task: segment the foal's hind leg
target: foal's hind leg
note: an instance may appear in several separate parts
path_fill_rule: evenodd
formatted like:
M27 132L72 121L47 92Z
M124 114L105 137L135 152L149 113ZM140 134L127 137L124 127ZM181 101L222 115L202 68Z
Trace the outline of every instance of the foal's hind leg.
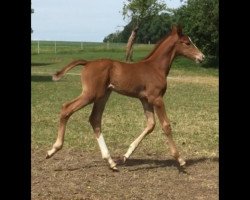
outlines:
M146 135L152 132L155 126L155 122L153 106L148 103L147 101L143 100L141 100L147 120L147 126L143 132L141 133L137 139L133 141L129 147L129 148L124 156L123 161L125 162L128 157L129 159L129 157L135 150Z
M101 98L95 101L94 104L91 115L90 114L89 121L93 129L101 151L102 157L103 159L107 160L109 164L111 169L117 171L116 164L111 157L107 147L103 136L101 130L101 125L102 115L107 101L109 96L110 96L111 91L107 91L107 92L104 97Z
M57 139L52 148L52 149L47 152L47 154L46 158L48 158L52 157L55 153L61 149L63 145L65 132L66 124L69 118L73 113L82 108L88 104L91 103L92 100L90 96L85 93L82 93L80 96L70 102L64 104L61 111L60 117L60 121L59 126Z
M168 141L172 156L179 162L180 166L186 165L184 159L182 159L177 149L174 141L173 140L171 130L170 121L167 116L165 109L164 101L163 101L162 97L159 97L154 100L154 108L161 124L162 126L162 128L167 137Z

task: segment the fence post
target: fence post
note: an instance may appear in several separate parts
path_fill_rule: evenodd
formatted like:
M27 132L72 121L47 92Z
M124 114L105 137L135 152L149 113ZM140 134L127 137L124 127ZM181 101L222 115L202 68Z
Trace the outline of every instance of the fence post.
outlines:
M81 51L83 48L83 43L81 41Z
M55 55L57 53L56 42L55 40Z
M39 40L38 40L37 53L39 54L40 53Z
M106 46L107 50L109 50L110 44L108 40L107 42L107 48Z

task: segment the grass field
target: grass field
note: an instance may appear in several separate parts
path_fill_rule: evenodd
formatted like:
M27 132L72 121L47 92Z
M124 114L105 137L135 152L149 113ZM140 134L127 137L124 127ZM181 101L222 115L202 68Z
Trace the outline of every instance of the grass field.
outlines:
M194 154L198 155L215 156L218 152L218 70L213 68L203 68L193 62L186 59L177 59L173 64L168 79L168 89L164 98L168 115L171 120L174 138L182 153L188 157ZM73 53L64 52L55 54L51 53L32 54L32 68L31 66L32 80L32 148L38 148L45 145L49 149L55 139L57 130L59 114L62 104L74 98L80 94L81 90L80 77L76 74L80 74L81 66L74 69L59 82L51 82L51 75L69 62L74 59L83 58L88 60L99 58L109 58L122 60L124 53L122 44L117 45L117 52L114 45L109 50L101 45L96 44L92 46L87 43L85 49L90 49ZM123 154L133 140L143 129L145 125L145 119L140 102L136 99L131 98L112 93L105 110L103 118L103 132L109 147L114 154ZM69 120L66 132L65 144L65 148L79 148L89 151L98 151L98 147L87 119L93 106L91 105L75 113ZM159 123L157 121L157 126L153 133L144 140L137 152L160 153L168 153ZM135 48L135 60L138 60L147 55L152 48L152 45L137 45Z
M90 60L100 58L109 58L117 60L124 60L124 44L109 44L83 43L82 47L77 43L71 43L57 42L57 54L53 50L53 42L44 43L38 55L35 41L32 45L31 75L32 97L32 128L32 199L37 200L51 199L70 200L76 199L101 200L142 199L147 200L172 199L185 200L189 199L200 200L218 200L218 141L219 137L218 128L218 69L211 67L205 68L181 57L174 61L168 77L168 88L164 98L167 112L171 122L174 139L180 152L187 161L185 170L178 171L177 164L171 156L158 120L154 131L144 139L138 148L123 167L119 165L120 173L112 173L107 164L101 158L101 154L88 120L93 105L90 105L72 115L68 122L65 137L65 141L63 149L50 159L45 159L46 151L50 149L56 138L59 116L62 104L78 96L81 91L81 86L79 73L82 67L77 67L69 72L59 82L52 82L51 75L73 60L80 58ZM124 154L133 140L140 134L145 127L145 118L141 103L136 99L112 93L104 111L102 131L112 156L116 157ZM134 61L138 60L146 56L154 46L151 45L136 45L134 49Z

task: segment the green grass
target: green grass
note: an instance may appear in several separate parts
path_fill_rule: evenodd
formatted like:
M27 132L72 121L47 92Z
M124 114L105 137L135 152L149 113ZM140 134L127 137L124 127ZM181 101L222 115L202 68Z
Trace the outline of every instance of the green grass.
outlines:
M186 59L179 58L174 62L170 72L168 82L168 88L164 99L168 115L171 121L173 132L173 136L182 154L186 157L190 157L194 155L211 157L218 155L218 69L210 68L203 68L193 62ZM89 60L100 58L109 58L123 61L124 55L123 45L110 46L109 50L95 44L90 44L85 47L87 50L71 52L47 53L37 54L33 52L32 57L31 77L32 85L32 148L43 148L50 149L56 138L60 110L63 103L71 100L79 95L81 90L80 76L68 75L58 82L52 82L50 75L64 66L69 62L75 59L82 58ZM145 125L145 119L140 102L136 99L112 93L106 107L103 117L103 133L108 146L112 155L116 154L120 155L124 154L130 144L142 131ZM79 148L89 151L99 151L99 149L88 120L92 105L90 105L75 113L69 120L66 131L64 148ZM159 154L170 155L167 145L158 120L157 125L155 129L142 143L135 153L138 154ZM138 60L146 56L153 47L149 45L136 45L134 52L134 59ZM80 73L81 67L77 67L70 72Z

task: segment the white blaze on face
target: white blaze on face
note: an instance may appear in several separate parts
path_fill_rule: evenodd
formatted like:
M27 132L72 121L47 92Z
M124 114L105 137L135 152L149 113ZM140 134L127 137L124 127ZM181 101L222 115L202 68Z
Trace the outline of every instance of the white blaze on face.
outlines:
M192 45L198 49L194 43L192 41L190 37L188 37Z
M200 52L200 53L196 55L196 62L198 63L202 61L203 59L204 61L205 55L204 57L203 53ZM196 49L200 51L192 41L190 37L188 37L191 43Z

